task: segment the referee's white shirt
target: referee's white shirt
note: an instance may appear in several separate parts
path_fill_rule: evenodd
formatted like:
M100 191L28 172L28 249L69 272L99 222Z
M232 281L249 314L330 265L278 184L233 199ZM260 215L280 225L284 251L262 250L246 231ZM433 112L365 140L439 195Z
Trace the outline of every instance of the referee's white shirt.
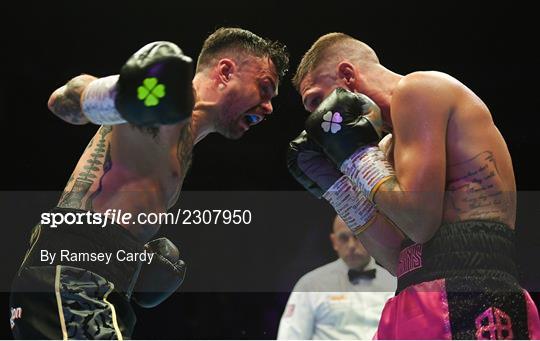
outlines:
M348 268L342 258L318 268L304 275L296 284L289 298L279 326L278 340L322 340L326 339L339 340L346 339L371 340L376 331L383 307L386 301L393 296L396 289L397 281L387 270L376 264L373 257L364 270L376 269L375 279L361 279L352 284L348 277Z

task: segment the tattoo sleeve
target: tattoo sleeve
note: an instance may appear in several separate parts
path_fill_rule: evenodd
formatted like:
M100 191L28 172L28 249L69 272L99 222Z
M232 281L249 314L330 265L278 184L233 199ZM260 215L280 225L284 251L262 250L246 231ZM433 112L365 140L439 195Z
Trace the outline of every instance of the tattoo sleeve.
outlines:
M112 126L102 126L99 131L99 138L96 144L92 147L92 140L87 148L92 150L85 162L84 170L79 173L75 179L72 187L69 192L63 194L58 206L68 208L85 209L92 210L92 200L97 196L95 192L88 200L84 200L90 189L96 180L101 181L102 177L112 168L112 163L110 157L110 145L106 139L107 135L112 131ZM98 189L101 190L101 185Z
M96 78L86 75L82 75L72 79L65 85L54 92L49 101L49 109L57 116L69 123L81 125L89 122L81 110L81 95L86 86Z

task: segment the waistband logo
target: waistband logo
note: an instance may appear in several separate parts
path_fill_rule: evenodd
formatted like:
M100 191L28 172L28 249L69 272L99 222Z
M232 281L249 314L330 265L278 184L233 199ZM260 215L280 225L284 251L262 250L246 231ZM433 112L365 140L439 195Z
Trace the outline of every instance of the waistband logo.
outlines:
M399 278L407 273L422 267L422 244L414 244L407 247L400 251L399 262L397 272Z

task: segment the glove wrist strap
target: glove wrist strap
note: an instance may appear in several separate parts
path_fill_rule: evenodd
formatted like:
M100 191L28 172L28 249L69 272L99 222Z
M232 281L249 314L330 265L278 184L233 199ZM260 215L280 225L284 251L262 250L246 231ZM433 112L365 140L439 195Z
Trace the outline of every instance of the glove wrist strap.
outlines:
M384 153L380 150L378 146L367 146L356 151L353 155L343 162L340 170L351 179L352 183L354 183L365 197L372 201L375 194L382 184L395 176L394 170L390 163L385 158Z
M119 76L116 75L96 79L88 85L82 96L82 110L84 114L92 123L100 125L112 125L126 123L126 121L117 110L115 106L116 90L116 86Z
M357 235L369 227L374 219L376 212L376 207L360 193L356 189L353 183L344 175L333 184L322 196L333 206L337 213L344 221L354 234Z

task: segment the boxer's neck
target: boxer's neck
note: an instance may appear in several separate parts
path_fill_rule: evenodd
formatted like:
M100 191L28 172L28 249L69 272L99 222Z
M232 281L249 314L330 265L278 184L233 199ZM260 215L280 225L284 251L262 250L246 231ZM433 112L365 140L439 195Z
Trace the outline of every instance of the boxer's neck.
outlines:
M209 134L216 131L213 124L205 110L201 108L202 106L200 104L199 109L195 108L192 113L191 122L191 127L193 135L194 140L193 144L195 145L203 139Z
M361 88L359 92L363 93L369 97L378 105L381 110L381 113L385 126L392 127L390 109L391 101L394 90L399 82L403 77L403 76L387 69L383 65L377 64L362 74L360 80Z
M206 137L210 133L216 132L214 121L215 116L219 114L218 97L216 93L217 84L204 72L198 72L193 79L193 86L195 97L195 103L192 114L191 121L191 127L194 139L194 145Z

